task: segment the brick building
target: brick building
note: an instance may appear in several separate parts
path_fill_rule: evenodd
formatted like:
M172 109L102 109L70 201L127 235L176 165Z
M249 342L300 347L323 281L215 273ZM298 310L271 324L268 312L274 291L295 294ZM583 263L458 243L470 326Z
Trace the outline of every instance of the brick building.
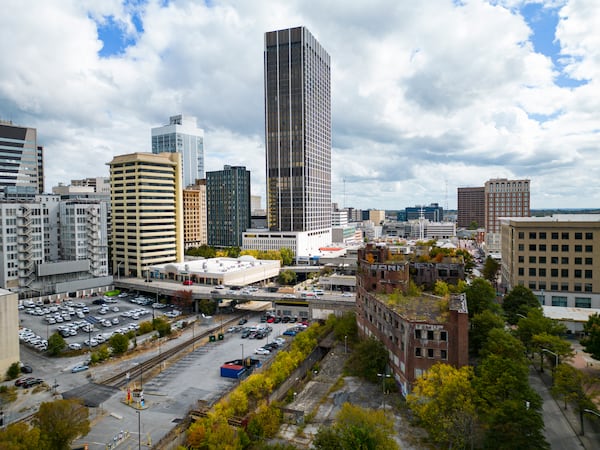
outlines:
M389 367L404 396L409 393L415 380L436 363L443 362L458 367L468 364L468 314L465 294L452 296L447 299L426 294L415 297L405 296L409 283L409 264L398 255L391 254L387 247L368 245L358 252L356 310L359 333L364 337L372 336L382 342L389 352Z

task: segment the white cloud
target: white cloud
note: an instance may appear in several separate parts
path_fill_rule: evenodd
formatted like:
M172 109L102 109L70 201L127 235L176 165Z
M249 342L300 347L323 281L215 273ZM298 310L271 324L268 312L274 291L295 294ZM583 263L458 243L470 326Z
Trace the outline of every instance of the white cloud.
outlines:
M47 188L74 178L108 174L106 164L116 154L150 150L150 128L166 123L169 116L180 113L194 115L205 132L206 170L219 170L225 164L247 166L252 172L253 194L264 195L263 32L305 24L328 51L332 58L333 200L348 206L395 209L419 203L436 202L456 207L456 186L481 185L489 178L501 176L532 179L532 207L590 207L598 205L598 161L600 37L600 8L595 0L558 1L549 6L561 7L556 35L569 76L587 83L570 89L556 85L557 71L550 58L534 52L530 30L517 8L522 2L512 0L503 2L434 0L423 2L372 1L368 3L340 1L216 1L175 0L164 7L162 0L144 2L48 0L30 9L18 0L4 1L0 25L0 118L38 128L38 136L46 151ZM97 25L111 18L136 42L119 55L101 59ZM133 23L133 12L141 17L144 32L138 34Z

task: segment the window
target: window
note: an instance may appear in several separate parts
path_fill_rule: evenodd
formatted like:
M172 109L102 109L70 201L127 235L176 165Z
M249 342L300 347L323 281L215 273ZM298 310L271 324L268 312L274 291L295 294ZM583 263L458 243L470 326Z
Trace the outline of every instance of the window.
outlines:
M581 278L582 276L582 270L580 269L575 269L574 272L574 277L577 278Z
M427 353L428 353L427 357L429 358L433 358L434 356L434 349L427 349Z
M561 247L561 251L564 252L569 252L569 245L567 244L563 244Z
M529 263L536 263L536 256L529 256Z
M588 279L592 279L592 270L585 270L585 278Z
M546 232L540 232L539 235L539 239L547 239Z
M546 275L546 268L539 268L538 272L540 277L545 277Z
M518 270L518 275L523 276L524 276L524 269L523 267L519 267Z
M585 265L592 265L592 260L593 262L592 258L585 258Z
M540 256L539 259L539 263L542 264L546 264L547 261L545 256Z
M567 257L561 257L561 264L568 265L569 263L569 258Z
M590 253L593 252L593 246L591 245L586 245L585 247L585 251L586 253Z
M417 357L421 357L422 355L422 349L417 347L416 349L415 347L415 356Z
M552 306L559 306L566 307L567 305L567 297L561 296L552 296Z
M551 257L551 263L554 264L558 264L558 257Z
M582 252L583 248L582 245L575 245L574 248L575 248L575 252Z
M577 292L582 292L582 284L580 283L574 283L574 291Z
M558 252L559 246L557 244L553 244L551 247L551 251L554 252Z
M447 332L445 331L441 331L440 334L440 340L443 341L447 341Z
M575 265L581 265L582 263L582 258L580 257L575 257L574 260Z
M575 235L575 239L578 240L582 240L582 236L583 237L581 232L576 232Z
M558 277L558 269L553 269L555 268L551 269L551 277Z
M434 332L432 330L428 330L430 331L427 331L427 339L429 340L433 340L434 338Z
M447 360L447 351L445 350L440 350L440 358L443 360Z
M524 239L524 232L518 232L518 239Z
M562 232L561 237L562 240L568 240L569 238L569 233L567 232Z
M590 283L586 283L584 286L584 291L586 292L590 292L591 294L592 290L592 284Z
M544 290L546 289L546 285L545 281L540 281L539 284L539 288L540 290ZM543 302L542 303L543 305Z
M536 244L530 244L529 246L529 250L532 251L536 251Z
M546 251L547 249L546 244L539 244L539 251Z
M519 255L518 258L518 262L520 263L524 263L524 257L523 255Z
M552 283L551 284L551 289L549 290L554 291L558 291L558 283L554 282Z
M518 250L520 251L524 251L524 244L518 244Z
M569 287L568 283L563 283L565 282L561 283L561 288L560 290L564 292L569 291Z
M587 297L575 297L575 307L586 308L591 308L591 298Z
M568 278L569 274L569 270L565 268L561 269L561 277L564 278Z
M529 239L536 239L537 235L536 232L529 232Z
M585 239L588 240L592 240L593 238L593 233L591 232L586 232L585 235Z
M551 237L553 240L557 240L558 238L558 232L553 232L551 233Z
M530 267L528 272L529 274L529 276L536 276L536 268L532 268Z
M528 286L530 290L536 290L536 283L530 281Z
M417 329L415 331L415 338L417 339L421 339L421 331L423 330Z

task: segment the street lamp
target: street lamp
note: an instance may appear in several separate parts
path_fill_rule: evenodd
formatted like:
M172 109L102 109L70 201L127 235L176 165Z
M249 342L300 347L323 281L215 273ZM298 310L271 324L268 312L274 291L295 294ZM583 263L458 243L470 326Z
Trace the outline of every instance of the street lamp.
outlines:
M123 263L123 261L120 261L117 265L117 275L119 281L120 279L120 267Z
M379 373L378 372L377 377L380 377L382 380L382 384L383 404L383 409L385 412L385 379L387 378L391 378L391 375L384 373Z
M559 363L559 359L558 354L548 349L544 348L542 348L541 351L542 353L545 352L549 353L555 356L555 367L557 367ZM543 359L542 357L541 366L541 371L543 374Z
M242 359L242 365L244 365L244 345L243 343L239 345L241 345L242 356L241 361Z
M138 416L138 449L141 450L141 412L138 410L136 410L136 412Z
M347 335L345 335L344 338L344 344L345 352L343 353L347 354Z

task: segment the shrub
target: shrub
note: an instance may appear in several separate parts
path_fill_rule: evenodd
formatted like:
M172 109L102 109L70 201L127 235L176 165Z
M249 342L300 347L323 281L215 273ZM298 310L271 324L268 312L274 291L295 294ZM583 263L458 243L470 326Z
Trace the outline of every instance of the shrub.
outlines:
M6 375L7 379L11 380L16 378L19 376L20 372L20 364L17 362L11 364L7 370Z

